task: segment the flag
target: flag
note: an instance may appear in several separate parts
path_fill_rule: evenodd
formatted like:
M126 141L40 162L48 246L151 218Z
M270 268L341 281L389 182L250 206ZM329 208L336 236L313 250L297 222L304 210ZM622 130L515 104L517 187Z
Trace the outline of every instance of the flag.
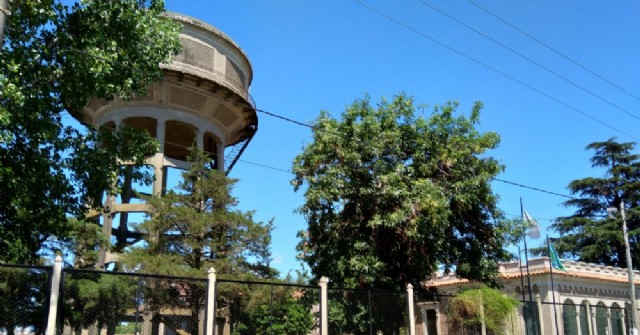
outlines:
M526 211L527 210L523 210L523 221L527 223L528 224L528 228L526 232L526 234L529 238L536 239L540 237L540 229L539 225L536 220L529 215Z
M552 267L558 270L565 271L566 271L566 269L562 263L557 253L557 252L551 243L549 243L549 259L550 257Z

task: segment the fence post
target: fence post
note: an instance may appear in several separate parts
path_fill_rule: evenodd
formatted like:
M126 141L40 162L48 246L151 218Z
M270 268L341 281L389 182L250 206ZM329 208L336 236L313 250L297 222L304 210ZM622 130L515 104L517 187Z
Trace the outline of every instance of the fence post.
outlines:
M328 300L327 296L329 295L327 293L329 278L322 276L319 281L319 285L321 289L320 296L320 335L328 335Z
M216 313L215 309L216 287L216 271L212 266L208 271L207 301L206 314L205 335L215 335L215 321Z
M408 283L410 284L407 284L407 290L409 321L409 335L415 335L416 330L415 329L414 299L413 288L412 284Z
M46 332L46 335L56 335L57 314L58 304L58 299L60 290L60 286L62 269L62 258L59 254L55 257L51 285L50 290L49 309Z

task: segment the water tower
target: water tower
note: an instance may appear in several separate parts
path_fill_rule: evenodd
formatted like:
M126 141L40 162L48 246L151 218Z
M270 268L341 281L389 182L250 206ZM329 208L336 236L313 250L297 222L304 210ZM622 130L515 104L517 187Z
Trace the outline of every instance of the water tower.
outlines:
M223 172L229 171L257 130L258 121L254 104L248 91L252 80L252 69L247 57L237 44L216 28L198 20L178 14L171 13L166 15L184 26L179 38L183 49L173 60L172 64L162 64L163 79L149 87L146 96L127 101L116 99L111 101L95 100L84 110L84 122L93 126L128 127L145 130L160 143L160 150L147 158L146 163L153 168L155 179L151 190L154 195L162 195L167 186L168 168L186 169L188 150L194 142L211 156L215 168ZM130 179L125 176L125 184L119 196L106 196L103 211L93 211L88 215L101 222L103 234L111 237L111 246L100 248L97 267L102 268L116 259L115 255L142 237L129 226L130 214L146 212L148 207L145 203L136 199Z

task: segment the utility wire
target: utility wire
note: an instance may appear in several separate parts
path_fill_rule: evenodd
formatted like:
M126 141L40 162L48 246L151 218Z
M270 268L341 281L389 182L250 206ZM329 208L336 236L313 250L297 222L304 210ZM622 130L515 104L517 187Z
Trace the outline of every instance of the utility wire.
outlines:
M549 191L535 187L525 185L505 180L497 178L494 177L493 180L504 183L519 187L528 189L557 196L575 200L578 200L578 198L550 191Z
M286 117L280 115L256 108L245 102L237 102L213 93L207 91L196 89L180 82L162 77L162 80L170 82L198 93L214 97L227 102L249 107L257 111L281 120L304 127L337 135L341 135L340 133L330 131L314 126ZM364 4L358 0L354 0L367 8L423 36L448 49L491 69L494 69L487 65L468 56L412 28L399 21ZM512 185L566 198L573 199L577 199L573 197L546 190L496 178L491 179ZM123 67L124 65L116 61L111 60L76 49L67 48L67 50L75 52L102 60L111 64ZM291 171L278 168L258 163L251 162L243 160L238 160L244 163L259 166L270 169L287 173L291 173ZM513 80L517 80L497 70L493 70ZM600 121L582 112L581 113L597 121ZM519 81L517 81L527 87L531 87ZM628 136L631 136L619 130L618 131ZM183 146L176 143L170 143L174 145ZM539 91L534 89L537 93L543 93Z
M257 166L273 170L289 174L293 172L291 170L287 170L271 166L259 163L249 161L240 159L237 161L247 164Z
M403 22L376 9L359 0L352 0L371 11L421 36L426 39L467 59L492 71L537 93L555 102L604 126L615 131L625 135L630 138L636 141L640 141L640 139L605 122L557 98L518 79L492 66L454 48L404 23Z
M522 53L469 25L438 8L423 0L418 1L425 6L430 8L435 11L485 38L499 46L524 59L560 79L598 99L634 118L640 120L640 117L609 100L601 96L570 79L564 76L533 59Z
M177 81L169 79L163 77L164 80L188 89L198 93L211 96L228 102L250 107L259 112L261 112L272 117L280 119L287 122L315 130L325 132L336 135L341 135L340 133L331 131L307 124L293 119L253 107L247 103L234 101L211 92L197 89ZM536 191L571 199L576 199L576 198L558 193L537 188L496 178L493 178L493 180ZM286 170L262 164L239 160L245 163L263 167L282 172L290 173L291 171ZM94 57L101 58L84 52L83 52L82 53ZM104 59L104 61L113 62L110 60ZM358 2L358 0L353 0Z
M533 36L522 29L518 27L494 13L483 7L474 1L470 0L466 0L471 4L515 30L563 58L596 77L639 101L640 101L640 97L611 81L580 63L539 39Z
M597 118L547 93L535 88L512 76L486 63L480 61L442 42L370 6L360 0L353 0L357 3L375 13L386 18L391 21L451 51L509 79L549 99L606 127L637 141L640 141L640 139ZM248 106L256 111L269 115L269 112L255 108L249 104L233 101L226 98L204 90L196 90L191 87L169 79L162 77L161 80L168 81L199 93L208 95L235 104ZM73 48L64 48L64 50L78 53L122 67L126 67L124 64L80 50ZM314 129L314 126L299 122L299 125ZM285 119L285 117L273 114L272 116ZM43 38L32 34L33 38ZM328 132L332 131L324 130Z

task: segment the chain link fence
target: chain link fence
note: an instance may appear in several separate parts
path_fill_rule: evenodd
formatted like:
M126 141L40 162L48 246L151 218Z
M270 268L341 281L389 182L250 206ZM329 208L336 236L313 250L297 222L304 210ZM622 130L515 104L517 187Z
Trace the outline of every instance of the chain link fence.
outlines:
M65 269L63 273L60 315L57 328L62 330L62 335L84 335L83 331L88 330L88 335L97 334L104 335L127 334L137 335L158 334L192 335L203 334L204 326L204 311L207 283L206 279L185 278L83 270Z
M216 334L245 335L296 335L319 334L319 322L318 315L319 308L318 301L320 292L318 287L282 283L250 282L223 280L217 280L216 285Z
M389 335L408 334L409 319L407 314L407 293L399 292L378 290L338 289L328 289L328 334L340 334L369 335L380 334Z
M0 334L7 335L38 335L43 334L46 327L46 316L48 312L49 291L52 269L47 267L28 267L5 265L0 265Z
M207 306L213 305L212 330L209 334L224 335L308 335L319 334L319 305L320 287L277 282L257 282L192 278L70 269L64 269L59 273L60 283L59 295L52 291L53 268L47 267L25 267L0 264L0 335L200 335L207 334ZM52 295L56 295L55 312L50 314L50 303ZM215 294L212 305L208 300L211 282ZM56 332L47 332L47 325L51 325L53 317Z
M392 291L327 288L326 281L318 286L311 286L280 282L257 282L221 279L216 280L212 271L207 278L188 278L131 273L120 273L89 270L61 269L59 260L54 268L38 266L31 267L0 264L0 335L286 335L320 335L324 328L327 334L350 335L458 334L463 335L482 334L481 325L456 322L446 316L447 307L452 297L428 292L396 292ZM602 303L590 305L582 301L576 304L566 299L561 303L523 301L506 326L510 334L541 335L546 331L558 329L562 334L590 334L629 335L631 308L630 304L606 306Z

